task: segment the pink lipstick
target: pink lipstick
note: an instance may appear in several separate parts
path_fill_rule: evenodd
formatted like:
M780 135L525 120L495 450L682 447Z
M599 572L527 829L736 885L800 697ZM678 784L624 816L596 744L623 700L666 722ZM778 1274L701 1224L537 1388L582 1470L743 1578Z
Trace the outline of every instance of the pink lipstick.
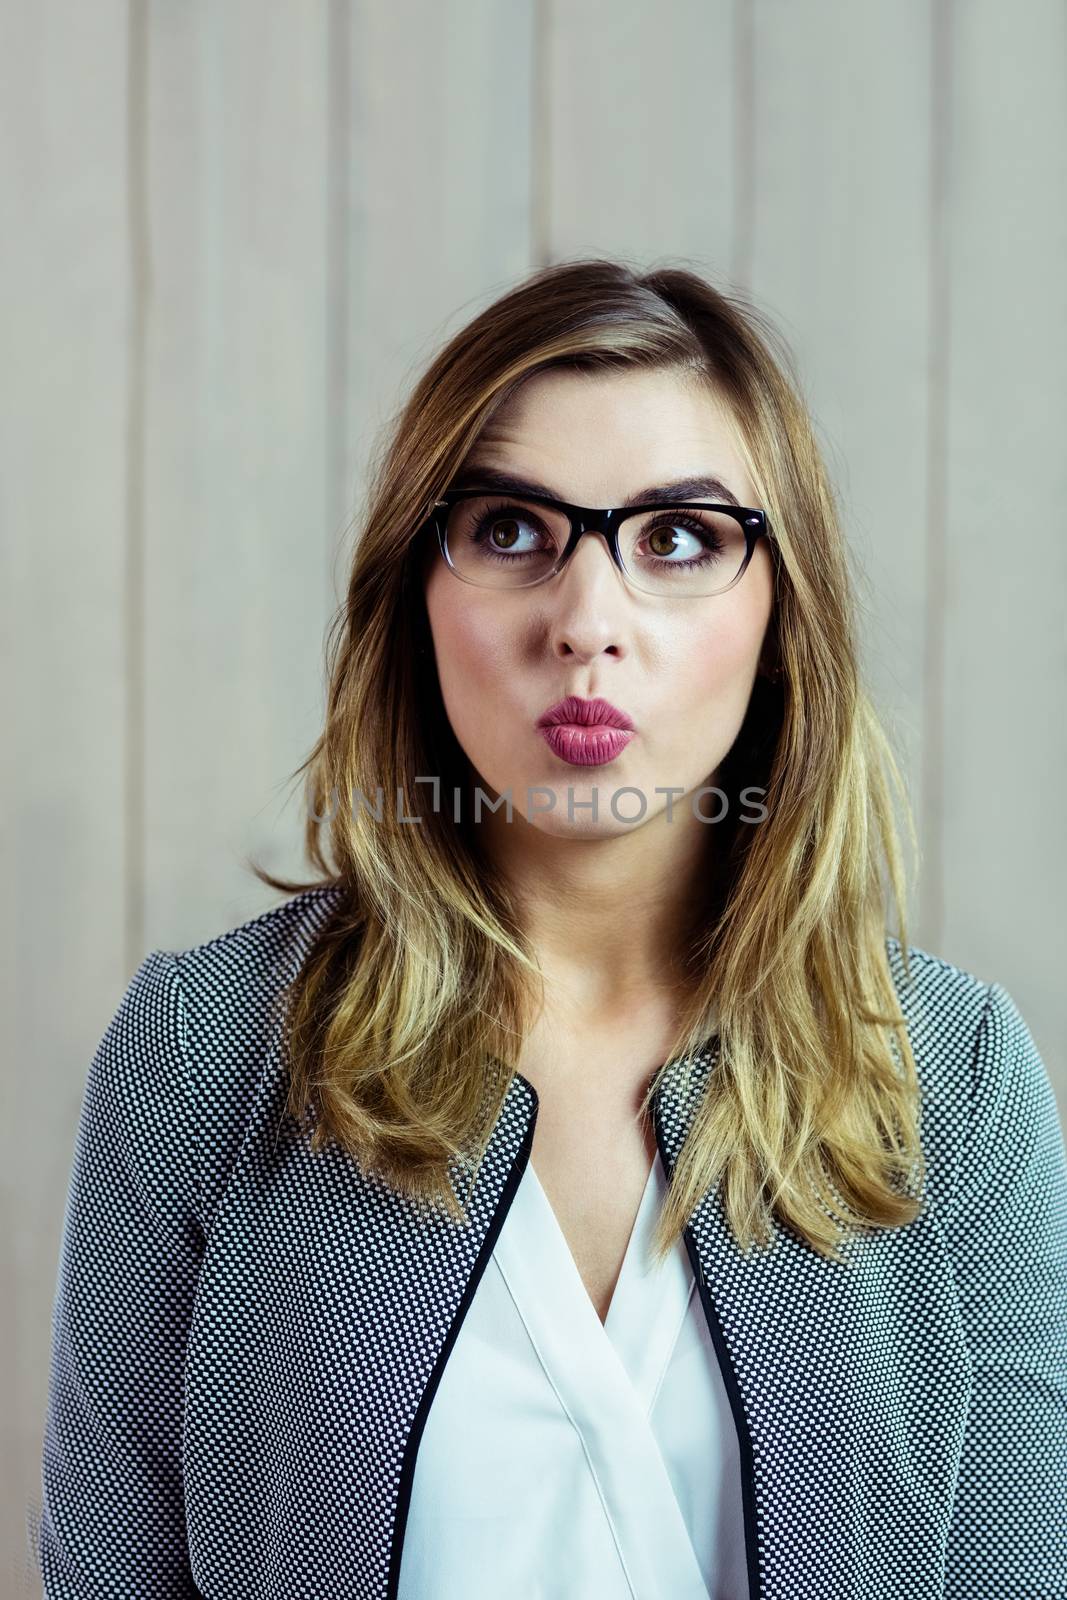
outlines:
M625 713L602 698L584 699L574 696L568 696L551 707L538 719L537 726L553 753L570 764L583 766L602 765L614 760L630 741L634 733L632 719Z

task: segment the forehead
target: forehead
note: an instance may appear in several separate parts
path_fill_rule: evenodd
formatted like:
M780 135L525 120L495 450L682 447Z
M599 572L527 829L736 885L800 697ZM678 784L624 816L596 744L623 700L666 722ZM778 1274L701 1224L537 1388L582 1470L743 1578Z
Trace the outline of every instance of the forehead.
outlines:
M705 474L722 478L741 504L754 504L754 489L736 444L733 419L725 402L699 374L637 369L603 374L549 371L528 378L485 426L466 463L506 468L549 485L562 498L589 505L616 505L641 488Z

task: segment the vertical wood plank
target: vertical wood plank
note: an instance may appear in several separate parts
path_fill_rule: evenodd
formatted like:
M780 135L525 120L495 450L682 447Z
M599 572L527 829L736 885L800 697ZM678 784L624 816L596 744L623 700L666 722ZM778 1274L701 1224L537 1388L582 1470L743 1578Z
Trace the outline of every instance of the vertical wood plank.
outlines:
M1067 987L1063 984L1064 784L1067 774L1067 736L1062 711L1067 672L1067 631L1064 626L1067 556L1062 509L1067 499L1067 456L1063 442L1067 382L1067 13L1057 0L1037 0L1023 14L977 0L952 7L953 94L950 153L950 265L952 289L948 346L947 556L950 578L941 626L945 669L944 769L945 777L946 945L965 965L1006 984L1029 1022L1067 1110Z
M345 485L352 513L358 515L370 457L417 374L453 332L529 270L531 243L531 64L535 41L533 0L498 6L491 0L469 0L462 8L428 7L419 0L396 0L388 5L353 6L348 17L350 127L348 152L347 317L348 374ZM339 553L337 580L340 590L349 548Z
M910 784L920 841L924 845L922 772L926 559L929 538L930 400L927 364L931 341L929 180L931 152L929 7L880 1L857 8L839 0L810 8L759 0L755 6L755 104L753 291L788 334L838 493L860 609L858 622L865 675ZM924 934L922 875L909 904L909 937L921 944Z
M91 8L54 0L49 4L8 9L0 49L0 90L5 136L0 142L0 183L7 226L0 259L6 314L0 322L4 626L5 806L0 832L5 908L1 981L5 1023L3 1095L5 1217L0 1362L9 1376L0 1504L0 1582L8 1595L35 1593L29 1540L40 1515L41 1430L48 1372L45 1360L66 1188L80 1103L90 1056L129 977L126 934L127 664L123 627L130 556L127 353L132 312L126 165L128 85L127 6L105 0Z
M300 870L300 788L286 783L316 733L321 707L321 637L326 617L323 576L334 531L329 523L327 400L330 338L328 311L328 8L321 0L293 11L250 4L175 6L151 0L148 75L147 172L151 278L145 384L145 943L193 944L246 919L276 900L243 866L248 852L286 870Z
M655 7L613 4L608 0L555 0L548 12L546 118L551 206L550 249L552 259L605 253L645 267L661 260L706 271L720 284L735 271L734 249L736 214L747 175L743 159L746 107L739 105L736 66L745 39L730 0L667 0Z

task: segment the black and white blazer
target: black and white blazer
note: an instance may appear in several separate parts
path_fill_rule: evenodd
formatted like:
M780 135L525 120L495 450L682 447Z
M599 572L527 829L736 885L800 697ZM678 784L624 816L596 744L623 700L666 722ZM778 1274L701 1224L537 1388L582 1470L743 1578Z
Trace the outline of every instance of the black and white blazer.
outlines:
M538 1104L533 1086L515 1074L473 1193L469 1229L440 1214L427 1218L332 1147L316 1155L284 1111L287 1090L272 999L291 977L337 891L314 889L214 940L178 953L152 951L137 970L89 1068L69 1185L54 1307L37 1558L50 1600L382 1600L395 1595L416 1453L435 1390L528 1159ZM738 1431L750 1600L1033 1600L1067 1596L1067 1181L1063 1137L1047 1072L1010 993L913 947L910 986L894 939L888 952L920 1074L929 1207L913 1224L863 1239L846 1266L829 1263L779 1228L771 1249L743 1259L709 1190L684 1235ZM657 1093L654 1128L669 1174L700 1089L677 1093L667 1077Z

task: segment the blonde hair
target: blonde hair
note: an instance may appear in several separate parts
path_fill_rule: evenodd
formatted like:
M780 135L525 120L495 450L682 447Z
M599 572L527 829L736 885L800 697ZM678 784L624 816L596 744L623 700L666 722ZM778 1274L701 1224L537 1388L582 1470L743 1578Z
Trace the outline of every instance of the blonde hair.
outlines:
M298 884L251 865L259 879L288 894L332 883L344 892L287 993L291 1115L314 1119L313 1151L333 1140L397 1190L463 1217L448 1175L454 1158L475 1176L513 1074L540 974L510 898L468 831L440 808L408 827L386 803L379 821L350 797L418 793L416 779L439 774L444 794L465 784L464 758L447 720L431 654L422 585L426 512L468 456L489 418L531 374L553 368L607 372L646 367L699 375L725 403L739 448L771 527L776 589L769 630L782 681L757 678L743 728L716 781L731 798L744 785L765 785L768 817L758 826L718 823L707 914L692 933L686 962L694 987L668 1060L649 1083L644 1112L667 1065L688 1071L715 1029L719 1048L673 1172L655 1236L660 1256L670 1250L710 1185L720 1183L723 1212L741 1250L768 1243L774 1218L834 1262L848 1231L905 1225L923 1209L905 1181L923 1177L917 1074L888 961L885 898L892 894L908 978L904 884L890 786L900 795L913 847L916 833L893 752L859 680L850 575L835 500L787 350L755 307L680 267L640 273L615 260L566 261L530 275L456 332L417 382L376 459L344 602L330 626L326 723L306 762L306 854L322 877Z

